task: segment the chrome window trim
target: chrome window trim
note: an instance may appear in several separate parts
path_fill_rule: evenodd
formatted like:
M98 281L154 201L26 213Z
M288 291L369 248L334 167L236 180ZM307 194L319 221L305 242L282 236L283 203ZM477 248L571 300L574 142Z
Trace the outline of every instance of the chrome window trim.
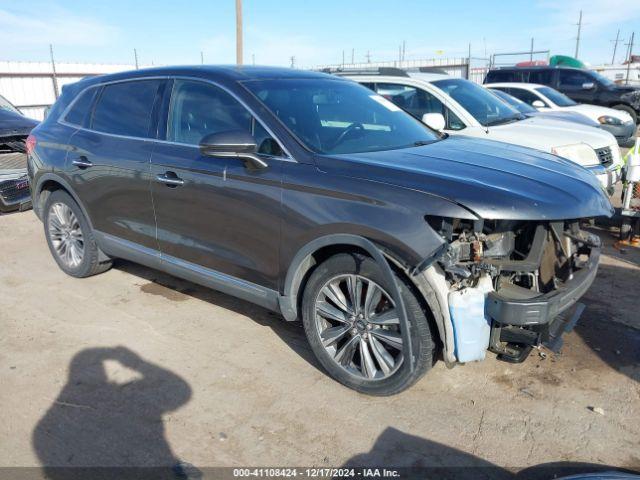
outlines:
M285 155L281 156L276 156L265 154L257 154L272 159L294 163L298 163L284 145L256 114L254 110L250 107L232 91L217 82L204 78L179 75L165 75L163 76L154 76L130 78L106 81L90 85L77 94L73 101L72 101L58 118L57 123L79 130L102 135L118 138L150 142L194 148L199 149L198 145L189 144L164 140L153 138L140 137L108 133L83 127L68 122L64 119L70 109L84 92L90 89L118 83L148 80L173 80L177 79L186 80L197 81L213 85L227 93L245 108L260 124L279 145Z

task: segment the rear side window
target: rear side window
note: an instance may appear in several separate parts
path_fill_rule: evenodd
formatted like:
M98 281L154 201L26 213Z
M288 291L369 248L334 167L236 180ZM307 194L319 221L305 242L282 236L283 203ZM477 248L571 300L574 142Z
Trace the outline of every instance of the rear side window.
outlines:
M545 85L552 85L552 70L535 70L530 72L528 82L533 83Z
M519 70L491 70L488 72L484 83L512 82L528 82L529 70Z
M84 126L95 97L98 88L89 88L80 94L76 101L72 105L70 109L63 120L71 124L79 126Z
M116 83L105 86L95 108L91 125L94 130L106 133L136 137L150 137L149 133L152 110L158 89L162 81L157 80L145 80Z

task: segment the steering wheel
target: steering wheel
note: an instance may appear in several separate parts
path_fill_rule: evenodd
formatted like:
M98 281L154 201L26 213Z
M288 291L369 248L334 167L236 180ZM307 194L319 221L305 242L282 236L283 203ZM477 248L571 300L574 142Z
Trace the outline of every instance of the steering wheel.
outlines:
M364 131L364 127L362 123L358 122L354 122L349 125L328 148L332 149L340 144L350 135L354 132L360 131Z

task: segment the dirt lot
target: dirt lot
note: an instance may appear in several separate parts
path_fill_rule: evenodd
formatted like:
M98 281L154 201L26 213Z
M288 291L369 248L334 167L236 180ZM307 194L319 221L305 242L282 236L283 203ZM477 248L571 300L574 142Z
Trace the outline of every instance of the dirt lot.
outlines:
M0 218L0 408L0 466L81 465L173 465L179 460L199 466L294 465L481 466L519 470L532 467L529 478L550 478L544 466L593 464L640 469L640 316L637 309L640 280L640 249L619 253L607 246L598 277L585 299L588 309L574 332L566 336L561 356L534 352L522 366L497 362L492 354L486 361L448 370L441 362L412 389L392 398L370 398L344 388L325 375L307 347L300 324L287 323L264 309L124 261L107 273L82 281L66 276L57 268L47 249L41 226L32 211ZM614 239L605 231L600 232L610 245Z

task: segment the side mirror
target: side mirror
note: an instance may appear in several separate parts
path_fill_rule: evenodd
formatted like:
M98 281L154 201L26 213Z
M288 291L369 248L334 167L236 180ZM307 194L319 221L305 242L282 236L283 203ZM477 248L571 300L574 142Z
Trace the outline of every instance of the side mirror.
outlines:
M217 157L236 158L244 161L247 167L253 169L260 169L267 168L268 164L257 155L257 145L253 136L249 132L238 130L229 131L214 133L204 136L199 145L201 154L205 156Z
M446 124L444 116L440 113L425 113L422 117L422 122L434 130L441 131L445 129Z
M582 89L585 90L590 90L594 88L595 86L594 82L586 82L582 84Z
M539 109L541 108L545 108L546 106L546 105L543 101L539 100L534 100L531 105L535 108Z

